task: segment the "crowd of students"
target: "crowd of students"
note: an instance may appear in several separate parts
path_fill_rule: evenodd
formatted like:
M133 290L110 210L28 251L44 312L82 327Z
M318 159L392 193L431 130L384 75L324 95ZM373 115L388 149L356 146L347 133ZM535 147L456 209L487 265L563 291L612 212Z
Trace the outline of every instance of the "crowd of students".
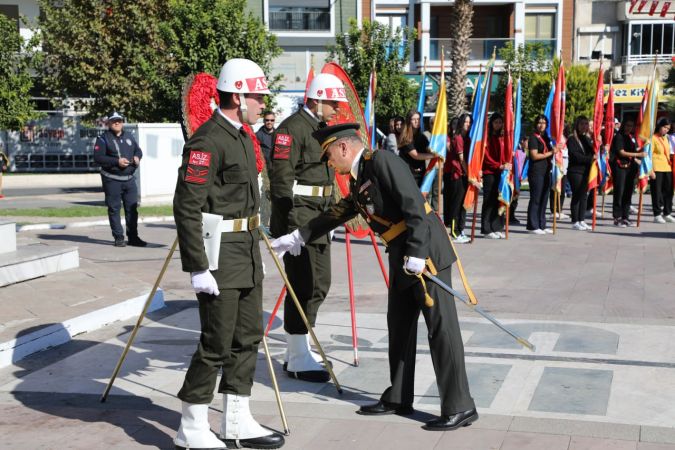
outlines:
M505 208L501 208L498 188L502 172L514 170L527 181L529 188L526 228L531 234L544 235L553 233L547 222L547 209L559 219L570 219L574 230L584 231L592 229L586 220L593 207L593 191L588 189L590 172L598 157L592 137L592 122L585 116L576 117L572 126L565 127L564 141L554 144L547 132L549 124L546 116L540 115L533 119L534 132L528 137L520 137L517 152L521 152L519 157L505 147L503 115L495 112L489 118L488 133L482 166L482 197L480 232L487 239L505 239ZM610 142L598 142L598 146L608 152L610 180L613 192L611 209L614 225L618 227L634 226L631 215L637 212L632 203L633 195L636 189L641 159L647 156L636 137L635 120L626 117L621 124L616 118L614 135ZM473 121L469 114L463 114L449 121L446 155L443 171L443 216L445 224L457 244L471 242L465 233L466 211L463 205L469 182L467 176L467 159L471 146L469 133ZM675 127L668 118L662 117L657 120L652 139L652 172L648 175L654 221L658 223L675 222L672 212L673 191L673 171L675 148ZM411 110L405 117L398 116L391 119L389 133L382 142L382 148L397 154L407 163L417 182L421 186L428 162L437 156L429 150L430 132L422 132L420 112ZM555 156L562 151L563 168L562 191L556 198L552 193L552 167ZM509 224L520 225L516 213L519 193L515 191L509 209ZM568 215L562 212L566 192L571 196ZM432 206L436 207L437 193L432 190L429 195ZM604 184L597 189L605 189Z

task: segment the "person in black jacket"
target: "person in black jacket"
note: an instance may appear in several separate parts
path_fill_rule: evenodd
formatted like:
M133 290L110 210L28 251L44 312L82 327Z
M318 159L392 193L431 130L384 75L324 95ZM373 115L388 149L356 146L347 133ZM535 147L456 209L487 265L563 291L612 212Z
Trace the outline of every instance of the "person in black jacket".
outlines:
M571 219L574 230L584 231L592 228L584 222L587 201L588 179L591 166L596 158L593 147L593 144L588 134L589 130L589 119L584 116L580 116L575 119L574 132L567 143L569 155L569 164L567 174L572 191L571 210Z
M123 117L117 112L113 112L108 118L108 130L98 137L94 146L94 159L101 167L100 171L109 220L114 240L114 246L119 247L127 246L124 240L124 230L121 225L120 208L124 205L128 244L132 246L144 247L148 244L139 238L137 229L138 211L138 190L135 177L135 172L140 163L142 152L133 136L123 130Z
M639 158L646 156L646 152L638 152L636 148L636 144L635 140L631 134L634 128L634 121L630 118L624 120L621 124L619 131L613 139L610 156L610 163L613 180L613 211L614 225L623 228L634 225L629 219L632 194L635 187L635 182L639 167Z
M434 158L435 154L428 150L429 145L429 141L420 128L420 122L421 118L419 112L415 110L411 110L406 117L405 121L398 145L399 151L399 155L408 165L418 186L421 186L426 168L426 161Z
M550 138L546 132L549 120L543 115L539 115L534 119L535 131L528 141L529 155L529 166L528 177L530 193L530 200L527 213L527 228L531 233L539 235L551 234L552 230L546 227L546 209L551 183L552 157L562 148L563 144L559 142L554 148L551 144Z

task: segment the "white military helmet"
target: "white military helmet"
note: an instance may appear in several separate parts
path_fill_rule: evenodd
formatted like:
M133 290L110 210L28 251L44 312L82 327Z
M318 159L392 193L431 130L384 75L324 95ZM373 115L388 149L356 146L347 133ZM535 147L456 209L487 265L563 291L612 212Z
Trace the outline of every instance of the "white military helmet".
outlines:
M321 73L314 77L307 91L307 98L323 101L329 101L348 102L345 91L344 85L340 79L334 75L325 73Z
M264 72L259 65L252 61L247 59L236 58L228 61L222 66L217 83L217 90L224 92L246 94L251 93L270 94Z

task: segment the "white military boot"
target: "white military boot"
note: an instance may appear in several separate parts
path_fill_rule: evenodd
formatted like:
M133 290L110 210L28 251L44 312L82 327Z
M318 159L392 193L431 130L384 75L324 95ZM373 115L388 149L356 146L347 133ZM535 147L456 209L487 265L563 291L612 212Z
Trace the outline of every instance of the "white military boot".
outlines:
M208 420L208 404L191 404L183 401L182 406L182 414L180 426L176 437L174 443L177 449L227 449L226 445L210 430L210 426Z
M287 341L288 359L287 372L289 376L305 381L316 382L327 382L330 378L329 374L325 368L316 360L311 351L307 334L286 334Z
M232 394L223 394L223 412L220 435L228 447L233 448L242 448L273 449L281 447L285 441L282 436L263 427L252 417L249 407L249 396L244 396Z
M323 365L323 360L320 354L315 352L311 349L310 338L309 333L305 335L308 350L313 359L319 364ZM288 370L287 368L289 357L289 345L287 345L285 354L284 359L284 363L283 368L286 372ZM286 332L286 340L288 344L288 339L290 335ZM333 365L329 360L329 364Z

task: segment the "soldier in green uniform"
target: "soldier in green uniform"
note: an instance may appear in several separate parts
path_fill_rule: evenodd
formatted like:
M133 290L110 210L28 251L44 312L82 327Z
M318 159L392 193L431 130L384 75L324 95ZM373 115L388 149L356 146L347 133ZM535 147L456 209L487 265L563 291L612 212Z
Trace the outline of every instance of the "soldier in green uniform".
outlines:
M177 448L226 448L225 444L231 447L276 448L283 446L283 437L260 426L250 414L249 403L259 344L262 337L262 286L263 272L259 244L259 196L255 150L247 130L264 108L263 95L269 93L264 73L256 63L245 59L231 59L223 66L217 84L220 106L185 144L174 199L174 211L183 270L191 273L191 282L198 298L201 329L200 342L191 362L178 397L183 401L181 424L174 442ZM222 377L217 391L223 394L223 412L220 435L224 442L211 432L208 420L208 407L213 399L217 376L222 369ZM217 244L205 246L207 240Z
M287 235L275 240L272 245L277 252L294 251L360 213L388 247L390 278L387 319L389 336L390 387L386 389L377 403L360 407L359 413L364 415L399 414L412 414L413 393L418 317L421 310L428 329L429 344L441 401L441 416L427 423L424 428L430 430L451 430L468 425L479 418L470 392L465 369L463 345L453 297L432 283L422 283L421 274L428 266L444 283L451 284L451 267L456 258L443 224L424 200L407 164L391 153L379 151L374 153L365 149L357 135L358 124L345 124L324 128L314 133L324 150L330 166L340 173L351 174L350 196L326 212L301 227L296 235ZM431 307L425 305L426 291L435 301Z
M334 173L321 158L322 149L311 134L319 128L319 123L333 120L340 102L346 102L344 85L336 76L329 74L318 74L307 89L307 104L282 122L275 132L271 167L269 171L272 211L270 226L272 235L277 237L291 232L328 209L334 203L332 195ZM331 281L330 248L330 235L326 233L303 248L298 254L287 254L284 258L285 270L311 326L315 325L318 310L329 290ZM283 367L290 376L306 381L325 382L329 381L329 374L322 365L318 354L311 352L308 337L308 331L291 297L287 293L284 309L284 328L286 333L287 351Z

